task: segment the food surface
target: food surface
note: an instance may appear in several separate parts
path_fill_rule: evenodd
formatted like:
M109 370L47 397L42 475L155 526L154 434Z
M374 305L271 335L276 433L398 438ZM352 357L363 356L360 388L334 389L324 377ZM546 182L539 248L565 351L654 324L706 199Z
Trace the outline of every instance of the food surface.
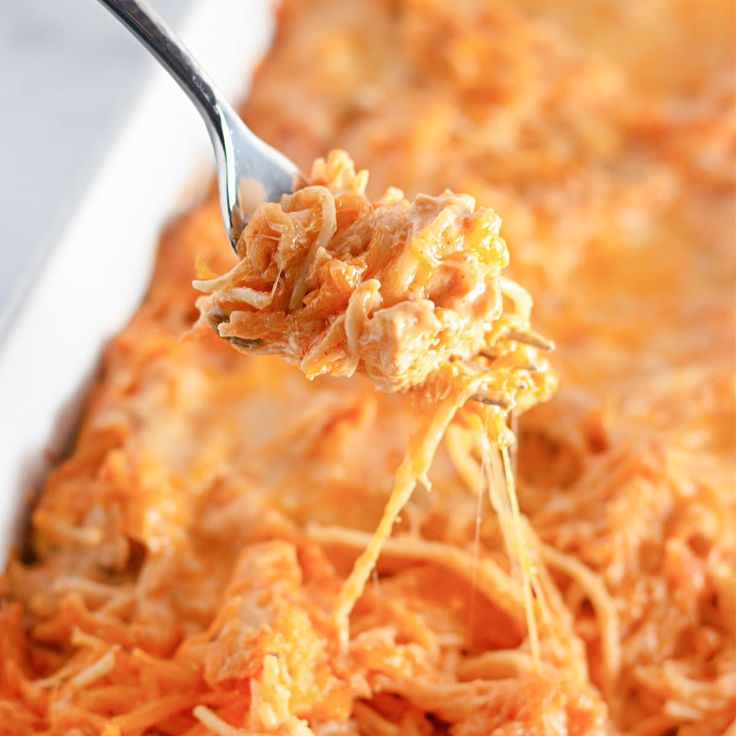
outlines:
M338 147L371 172L364 199L374 205L390 186L401 186L410 202L441 202L446 188L472 196L449 204L460 220L490 208L502 215L511 258L504 277L524 285L535 301L534 329L558 345L551 361L560 383L555 396L510 421L518 442L495 449L487 430L498 409L442 389L425 405L413 393L376 391L376 377L399 389L401 373L389 359L374 370L339 334L337 362L304 369L313 376L342 366L350 378L322 375L312 382L278 356L242 355L208 329L190 333L206 295L191 288L198 258L215 275L238 269L212 198L181 218L164 234L150 291L131 323L110 343L73 452L50 476L35 508L26 552L8 566L0 587L0 734L147 734L323 736L509 736L517 734L612 734L700 736L731 734L736 713L734 413L734 8L721 0L586 1L288 0L281 10L278 37L257 75L243 114L255 130L303 167ZM345 585L376 529L414 441L417 425L439 443L430 468L402 512L356 604L344 607ZM242 339L258 339L233 315L270 313L205 302L204 318ZM236 284L281 297L269 255L259 282ZM338 186L330 174L319 183L331 191L361 189L349 173ZM302 366L308 341L277 348ZM349 612L349 639L343 641L336 608ZM505 332L508 350L527 349Z

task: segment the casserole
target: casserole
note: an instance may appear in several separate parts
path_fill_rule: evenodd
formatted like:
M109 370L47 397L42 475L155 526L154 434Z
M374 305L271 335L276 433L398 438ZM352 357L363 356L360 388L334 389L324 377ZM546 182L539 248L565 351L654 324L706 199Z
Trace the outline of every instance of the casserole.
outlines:
M721 734L733 719L733 489L725 477L733 447L729 268L732 213L723 194L732 190L731 90L719 78L733 43L722 36L728 10L663 0L652 17L622 3L577 13L532 0L493 4L469 0L451 8L432 0L343 4L342 0L286 0L275 42L259 72L244 113L254 130L305 167L330 146L343 146L372 171L368 196L394 184L417 196L449 186L503 212L513 272L536 299L535 325L557 342L558 395L505 427L519 438L517 454L488 444L488 419L463 411L446 426L456 398L442 384L422 398L375 392L365 378L307 380L276 358L241 356L208 328L250 350L263 334L240 331L259 304L274 299L274 316L341 303L359 271L363 233L360 212L376 224L376 209L359 196L365 181L339 153L317 162L312 188L304 187L300 207L289 197L247 226L245 255L284 255L277 268L233 265L213 197L205 198L163 235L151 287L135 316L110 343L72 456L52 472L34 511L28 558L9 564L0 633L4 695L0 711L48 733L144 734L149 727L169 733L458 736L523 733ZM226 287L203 335L191 333L196 311L193 278L200 288ZM650 69L643 52L666 59L687 40L696 53L685 68ZM420 263L446 242L423 236L449 232L429 229L410 249ZM494 346L483 357L493 365L509 356ZM282 275L306 251L307 268ZM396 518L419 476L424 484ZM536 375L537 359L528 354L523 371ZM403 242L379 233L378 248ZM350 320L351 335L362 338L361 320ZM339 316L328 327L341 339Z

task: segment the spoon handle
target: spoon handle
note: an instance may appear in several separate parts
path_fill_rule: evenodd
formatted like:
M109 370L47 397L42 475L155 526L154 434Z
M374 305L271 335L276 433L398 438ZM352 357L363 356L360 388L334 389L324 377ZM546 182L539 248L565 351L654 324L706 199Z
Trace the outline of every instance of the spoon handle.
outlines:
M195 105L204 121L213 146L216 160L222 216L232 245L236 249L239 234L259 201L278 201L283 194L292 192L299 174L296 166L283 155L258 138L243 122L174 33L144 0L99 0L152 54L173 77ZM257 184L247 201L240 196L247 183Z
M208 127L220 128L222 124L222 112L230 107L203 70L181 41L159 15L143 0L98 0L138 38L171 75L189 97L202 115ZM210 130L211 137L214 131Z

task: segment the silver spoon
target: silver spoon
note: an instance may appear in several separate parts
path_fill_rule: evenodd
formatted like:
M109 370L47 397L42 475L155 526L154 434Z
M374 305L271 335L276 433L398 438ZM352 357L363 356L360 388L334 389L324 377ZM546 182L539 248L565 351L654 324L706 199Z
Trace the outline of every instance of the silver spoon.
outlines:
M257 205L264 201L279 201L282 195L293 191L301 175L294 163L252 133L168 26L143 0L100 0L148 49L184 90L204 120L214 149L218 174L219 196L222 215L233 248Z

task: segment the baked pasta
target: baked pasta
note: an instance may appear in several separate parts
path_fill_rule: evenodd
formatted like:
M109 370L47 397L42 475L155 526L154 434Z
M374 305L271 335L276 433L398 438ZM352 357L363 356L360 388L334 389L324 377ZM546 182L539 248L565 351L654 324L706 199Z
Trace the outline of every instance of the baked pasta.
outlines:
M355 0L286 0L279 11L278 33L242 111L253 129L303 167L324 156L312 182L335 198L335 236L366 213L429 207L418 234L443 204L457 223L488 217L490 294L502 293L481 350L438 341L426 379L418 351L407 364L419 370L406 379L396 351L377 361L361 324L352 347L342 326L310 357L370 274L343 277L370 247L346 258L336 242L319 241L325 251L287 283L275 254L259 241L277 222L313 234L295 212L316 208L276 204L233 256L212 197L178 219L163 236L149 293L131 321L109 344L72 453L50 475L34 507L26 550L9 563L0 588L0 734L92 735L469 736L549 735L718 736L733 734L735 712L734 366L734 7L726 0L585 0ZM526 372L534 381L555 373L559 388L544 383L513 411L473 400L476 361L488 373L506 350L521 371L521 350L539 367L547 352L516 340L506 318L524 314L516 297L504 303L507 283L521 283L534 298L534 331L556 342L550 369ZM220 335L265 342L243 346L289 357L237 353ZM496 221L485 208L501 213L511 258L504 272ZM310 300L324 299L330 320L309 327ZM372 177L364 181L332 149L345 149ZM248 299L216 300L229 288L253 289ZM383 304L358 312L367 322L392 301L378 288ZM278 313L294 315L286 330L267 328Z

